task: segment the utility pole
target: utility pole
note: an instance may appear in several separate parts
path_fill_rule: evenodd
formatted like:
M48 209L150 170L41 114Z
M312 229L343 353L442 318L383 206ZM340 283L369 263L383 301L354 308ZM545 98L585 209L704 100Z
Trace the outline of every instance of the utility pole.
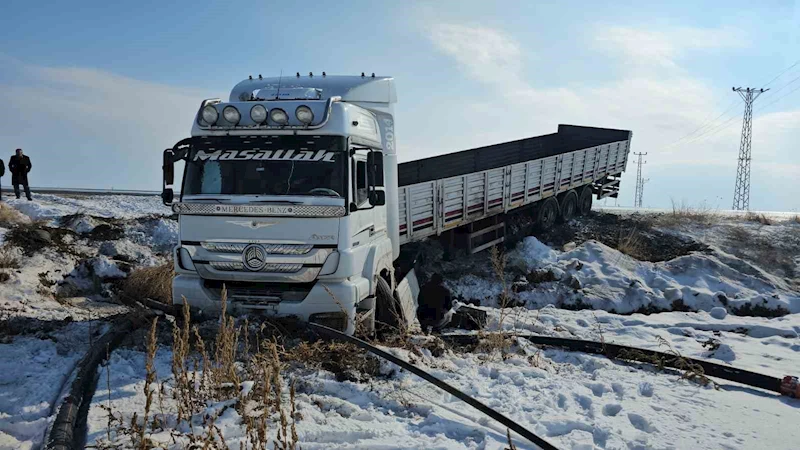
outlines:
M745 102L745 106L739 153L737 171L732 210L749 210L750 184L751 145L752 139L752 106L754 101L764 92L770 89L760 89L742 88L731 88L740 95Z
M647 163L642 160L642 156L647 155L647 151L643 153L634 153L635 156L638 156L637 167L637 175L634 205L635 208L641 208L642 198L643 183L642 178L642 165Z
M648 178L643 178L641 182L641 185L639 191L639 206L637 207L641 208L643 204L643 194L644 186L646 183L650 181L650 179Z

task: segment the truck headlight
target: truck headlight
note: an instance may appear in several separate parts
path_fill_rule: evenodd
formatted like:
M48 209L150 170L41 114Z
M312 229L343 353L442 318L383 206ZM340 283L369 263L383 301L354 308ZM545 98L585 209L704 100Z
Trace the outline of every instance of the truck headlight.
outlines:
M219 114L215 106L207 105L202 109L201 114L203 121L209 125L213 125L218 121Z
M258 124L261 124L267 120L267 112L266 108L262 105L254 105L250 111L250 116L253 121Z
M229 105L223 109L223 116L226 121L234 125L238 124L241 118L241 116L237 108L233 106Z
M296 109L295 113L296 117L301 123L305 124L309 124L313 122L314 116L313 112L308 106L302 105Z
M270 111L270 119L274 122L280 125L284 125L288 124L288 116L284 110L279 108L275 108Z

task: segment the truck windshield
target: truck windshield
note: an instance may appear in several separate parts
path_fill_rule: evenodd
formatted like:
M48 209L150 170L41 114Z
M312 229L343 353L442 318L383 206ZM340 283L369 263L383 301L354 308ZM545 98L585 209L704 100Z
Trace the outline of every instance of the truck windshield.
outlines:
M341 197L345 196L347 158L345 138L340 136L230 136L226 137L197 137L193 143L186 165L182 192L186 195L209 194L248 195L301 195Z

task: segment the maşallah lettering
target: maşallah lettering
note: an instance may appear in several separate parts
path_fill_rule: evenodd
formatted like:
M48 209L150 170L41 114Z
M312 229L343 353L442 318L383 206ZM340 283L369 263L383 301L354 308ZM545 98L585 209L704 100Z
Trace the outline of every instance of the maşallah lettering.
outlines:
M272 151L250 150L218 150L209 152L202 150L198 150L194 157L193 161L295 161L322 162L326 162L330 163L335 162L335 158L338 152L322 150L314 151L276 150Z

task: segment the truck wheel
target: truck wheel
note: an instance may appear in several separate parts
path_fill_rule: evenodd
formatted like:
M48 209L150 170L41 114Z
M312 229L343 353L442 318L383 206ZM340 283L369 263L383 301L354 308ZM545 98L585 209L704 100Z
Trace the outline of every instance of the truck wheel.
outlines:
M560 207L559 222L566 222L570 220L577 214L578 208L578 194L573 190L569 190L563 197L560 202Z
M579 215L584 215L589 213L591 209L593 200L593 195L591 185L586 185L582 190L580 196L578 200L578 211L577 211Z
M383 278L379 276L376 281L376 297L375 316L376 326L380 327L399 328L399 325L403 322L402 311L399 303L393 294L388 282Z
M549 230L555 223L559 213L558 203L555 197L550 197L542 203L538 210L536 223L538 228L541 230Z

